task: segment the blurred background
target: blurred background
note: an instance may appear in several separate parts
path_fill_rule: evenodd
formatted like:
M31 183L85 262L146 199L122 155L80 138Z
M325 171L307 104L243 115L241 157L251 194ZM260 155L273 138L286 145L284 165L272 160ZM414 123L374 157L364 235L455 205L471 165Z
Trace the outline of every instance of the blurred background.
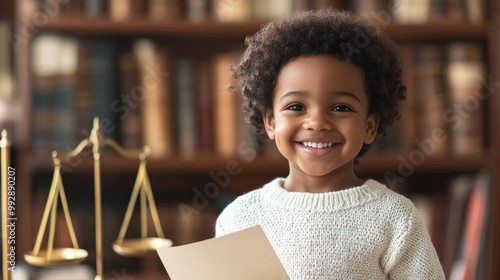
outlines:
M357 165L359 176L381 180L391 188L411 198L422 214L448 279L500 279L498 264L500 260L500 207L491 202L500 199L500 100L496 91L500 85L499 28L499 4L492 0L353 0L1 0L0 5L0 129L6 129L12 142L11 159L16 172L16 269L12 279L48 280L94 279L96 258L95 239L94 171L91 151L86 151L60 168L78 244L90 253L84 264L41 269L26 263L23 255L34 247L53 176L52 151L68 152L90 135L94 118L98 116L103 134L128 149L151 148L147 168L163 231L176 246L213 237L215 220L222 209L236 196L256 188L278 176L287 176L288 165L272 144L260 139L245 125L241 110L241 98L226 91L232 79L228 68L242 53L245 37L254 33L267 21L298 11L325 8L351 11L371 21L387 32L397 44L404 69L403 75L408 89L407 98L400 106L401 117ZM109 148L103 148L101 160L104 271L107 279L166 279L168 275L156 255L138 258L119 256L111 247L119 232L139 167L139 160L125 159ZM54 247L72 247L63 211L58 209ZM126 236L140 237L139 212L135 210ZM149 235L156 236L150 214L148 220ZM367 47L360 36L359 48Z

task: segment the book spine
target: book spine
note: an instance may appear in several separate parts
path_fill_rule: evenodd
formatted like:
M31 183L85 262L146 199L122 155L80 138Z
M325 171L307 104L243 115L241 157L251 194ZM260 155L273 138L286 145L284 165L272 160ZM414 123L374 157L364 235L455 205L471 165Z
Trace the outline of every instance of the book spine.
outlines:
M131 17L133 12L132 8L132 1L134 0L109 0L109 6L110 18L113 20L119 21L123 21L130 18Z
M90 42L90 57L89 68L92 104L92 113L93 117L99 117L103 133L108 136L116 139L118 135L118 121L117 114L113 112L111 108L113 101L118 98L118 78L117 74L119 69L117 67L117 42L111 39L95 39Z
M182 6L180 0L149 0L148 10L147 14L149 19L157 21L179 20L182 16Z
M187 0L186 16L188 21L196 22L200 22L205 21L209 18L209 10L208 1L206 0Z
M419 124L418 111L419 106L417 90L418 88L416 78L417 73L415 55L415 49L414 45L405 44L400 46L400 57L402 65L404 65L403 72L403 81L407 88L406 99L402 101L399 108L399 112L401 115L401 120L395 123L399 129L398 134L400 137L400 144L399 146L402 151L409 151L415 148L415 144L414 142L418 137L418 128Z
M442 141L442 139L435 139L435 135L436 131L446 135L448 134L447 123L444 117L448 107L448 97L444 79L444 50L442 46L438 44L424 44L416 46L416 73L417 91L416 93L419 98L420 116L422 116L420 120L420 142L424 142L431 143L431 146L427 152L427 156L438 155L444 155L448 153L449 141Z
M447 83L451 99L450 109L444 118L450 123L452 134L452 148L455 155L474 155L479 156L483 154L485 145L484 108L484 101L480 93L483 89L480 80L485 74L485 67L482 58L482 53L480 45L475 43L457 43L449 44L447 51L448 55L447 74Z
M235 95L231 92L228 89L232 81L231 75L229 69L230 65L234 62L234 56L230 53L222 53L214 56L214 100L215 147L217 155L224 157L232 157L235 155L237 147L237 126L238 120Z
M198 112L199 130L200 152L204 154L208 154L212 153L214 144L213 135L214 126L213 125L213 112L212 110L213 106L210 81L212 81L209 61L205 60L201 60L198 65L196 75L198 83Z
M198 153L198 112L195 77L195 63L193 58L179 58L176 62L176 103L177 113L176 117L177 127L177 134L178 152L181 157L192 158Z
M101 17L105 15L106 15L106 11L105 2L104 0L84 0L83 11L84 15L91 18L96 17Z
M131 51L125 51L120 56L119 60L122 98L122 102L121 106L117 108L117 111L121 113L119 117L120 119L120 124L121 144L126 148L132 148L136 149L142 147L141 136L142 138L141 127L141 112L139 103L142 101L133 94L139 84L137 63Z
M133 48L138 64L140 80L140 86L136 89L142 93L138 94L144 99L141 103L143 134L143 143L151 148L151 157L165 157L173 154L174 144L173 136L172 93L170 78L170 58L165 50L159 51L155 43L151 40L143 39L135 42Z

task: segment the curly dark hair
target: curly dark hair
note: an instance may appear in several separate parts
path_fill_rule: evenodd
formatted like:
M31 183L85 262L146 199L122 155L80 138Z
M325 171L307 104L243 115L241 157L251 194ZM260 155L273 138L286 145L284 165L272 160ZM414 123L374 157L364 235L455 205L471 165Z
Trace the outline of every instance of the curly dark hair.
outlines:
M258 134L264 134L263 113L272 113L274 92L280 70L289 62L300 56L308 56L325 54L350 63L361 69L364 75L364 86L370 101L369 112L378 115L380 119L377 134L385 136L386 127L392 124L395 118L399 116L396 105L405 98L406 87L402 83L401 68L396 55L395 45L381 29L369 23L346 12L342 12L331 9L320 9L322 10L299 12L291 15L268 23L257 33L245 39L245 51L238 62L230 68L235 82L231 85L230 90L243 95L244 103L243 107L247 114L247 122L256 128ZM368 149L370 145L364 145L358 156L362 156Z

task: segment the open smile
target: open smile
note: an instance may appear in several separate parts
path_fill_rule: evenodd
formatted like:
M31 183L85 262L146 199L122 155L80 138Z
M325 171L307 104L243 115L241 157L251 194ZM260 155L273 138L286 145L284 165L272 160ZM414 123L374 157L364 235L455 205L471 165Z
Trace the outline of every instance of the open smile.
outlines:
M333 146L335 144L331 142L300 142L303 146L317 149L328 148Z
M329 154L336 148L339 143L334 142L322 141L301 141L296 143L300 146L299 147L308 154L314 156L323 156Z

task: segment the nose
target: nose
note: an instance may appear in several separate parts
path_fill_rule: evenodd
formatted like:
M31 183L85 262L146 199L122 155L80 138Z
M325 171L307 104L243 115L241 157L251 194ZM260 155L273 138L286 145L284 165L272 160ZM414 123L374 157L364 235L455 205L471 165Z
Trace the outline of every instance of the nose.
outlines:
M310 130L320 131L327 130L331 130L332 128L332 123L329 116L329 112L325 112L322 110L316 110L312 111L309 111L307 117L307 118L304 123L304 128Z

